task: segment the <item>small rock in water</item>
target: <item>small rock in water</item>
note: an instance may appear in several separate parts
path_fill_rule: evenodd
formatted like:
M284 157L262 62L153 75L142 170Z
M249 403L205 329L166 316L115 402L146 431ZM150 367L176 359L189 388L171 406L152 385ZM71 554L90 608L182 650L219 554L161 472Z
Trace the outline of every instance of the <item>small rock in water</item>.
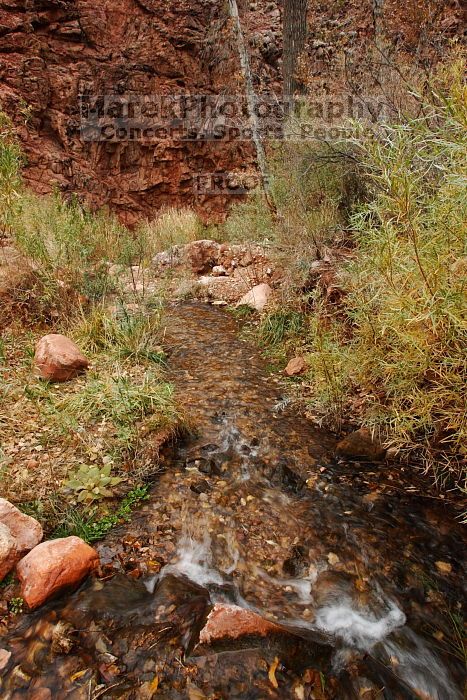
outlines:
M78 537L72 536L44 542L36 547L20 561L17 567L17 572L21 585L21 596L32 610L39 606L63 589L76 586L99 565L99 558L97 552Z
M205 627L201 630L199 641L204 644L208 644L223 639L237 639L241 637L251 635L264 637L271 633L276 633L281 631L278 626L255 613L247 609L234 605L216 603L208 616Z
M307 364L303 356L296 356L289 361L284 371L287 376L296 376L301 374L307 369Z
M237 306L248 306L257 311L262 312L266 306L272 293L271 287L266 282L255 286L243 296L237 304Z
M57 654L69 654L73 646L73 641L71 637L73 630L72 625L59 621L55 626L52 633L51 648L52 653Z
M338 443L336 448L337 454L343 457L364 459L372 461L379 461L385 458L386 453L386 449L374 438L369 430L365 428L362 428L349 434Z
M202 480L200 481L190 485L190 490L197 494L205 494L211 490L211 487L207 480Z
M49 381L56 382L66 381L75 377L87 369L89 365L88 361L81 352L77 345L64 335L56 334L48 334L39 340L36 346L34 362L41 378Z

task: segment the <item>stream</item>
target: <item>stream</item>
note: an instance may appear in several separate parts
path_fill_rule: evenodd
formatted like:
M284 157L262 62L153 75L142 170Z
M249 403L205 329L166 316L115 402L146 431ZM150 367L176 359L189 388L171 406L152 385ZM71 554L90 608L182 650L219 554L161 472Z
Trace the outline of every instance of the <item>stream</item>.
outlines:
M463 698L462 623L464 536L451 511L439 499L425 495L415 476L388 464L347 463L334 457L334 438L300 415L287 398L286 382L268 373L259 351L240 338L236 320L216 307L190 302L170 309L164 344L170 349L169 373L196 434L164 449L150 497L134 514L130 523L115 530L96 546L101 557L103 577L86 581L79 590L22 617L3 643L12 651L12 659L0 683L1 699L161 698L190 700L364 698L457 700ZM200 631L214 603L231 603L253 610L279 625L279 632L264 638L228 639L208 645L198 643Z

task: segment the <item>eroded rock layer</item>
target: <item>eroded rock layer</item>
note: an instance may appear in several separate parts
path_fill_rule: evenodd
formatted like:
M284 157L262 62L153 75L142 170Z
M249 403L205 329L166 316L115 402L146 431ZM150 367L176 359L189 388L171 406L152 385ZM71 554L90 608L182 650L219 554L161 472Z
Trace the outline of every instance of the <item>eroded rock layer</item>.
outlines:
M82 141L80 130L80 95L164 95L225 93L234 94L243 89L232 30L222 4L208 0L177 0L103 0L97 3L86 0L8 0L0 4L0 102L4 110L14 118L27 157L26 180L38 193L45 193L57 188L66 194L74 192L96 207L107 205L118 212L129 225L142 216L150 216L163 205L193 205L208 219L214 219L225 210L229 197L221 193L200 195L193 184L198 173L247 171L253 165L253 152L249 141L181 141L170 136L146 141ZM267 75L276 70L266 63L263 73ZM278 32L279 12L273 20ZM262 32L261 23L256 26L259 38Z

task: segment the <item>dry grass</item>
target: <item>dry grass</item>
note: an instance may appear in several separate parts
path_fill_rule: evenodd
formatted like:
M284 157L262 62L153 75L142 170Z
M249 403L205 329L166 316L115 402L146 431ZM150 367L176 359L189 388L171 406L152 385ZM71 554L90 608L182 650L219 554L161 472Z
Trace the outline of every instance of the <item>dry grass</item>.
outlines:
M152 255L170 248L175 245L179 245L191 242L205 237L204 227L201 221L197 215L193 210L185 208L180 209L172 208L164 210L153 220L145 222L138 227L137 235L139 239L147 241L147 248L151 251Z

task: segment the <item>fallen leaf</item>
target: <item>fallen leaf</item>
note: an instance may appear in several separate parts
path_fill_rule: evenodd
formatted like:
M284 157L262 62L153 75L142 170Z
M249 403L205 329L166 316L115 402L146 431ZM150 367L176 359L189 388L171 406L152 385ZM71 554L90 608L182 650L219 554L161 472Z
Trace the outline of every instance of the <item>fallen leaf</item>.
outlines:
M328 561L331 566L333 566L337 564L340 560L337 554L336 554L332 552L328 553Z
M278 683L276 678L275 675L276 670L279 664L279 660L276 656L269 669L269 673L268 674L269 680L273 686L274 688L278 688Z
M435 564L438 570L442 573L451 573L452 569L452 567L450 563L442 561L436 561Z
M85 674L87 673L88 669L86 669L77 672L70 676L70 680L72 683L79 679L80 678Z
M188 692L189 700L207 700L206 696L204 694L198 687L193 684L190 683L189 687L188 688Z

